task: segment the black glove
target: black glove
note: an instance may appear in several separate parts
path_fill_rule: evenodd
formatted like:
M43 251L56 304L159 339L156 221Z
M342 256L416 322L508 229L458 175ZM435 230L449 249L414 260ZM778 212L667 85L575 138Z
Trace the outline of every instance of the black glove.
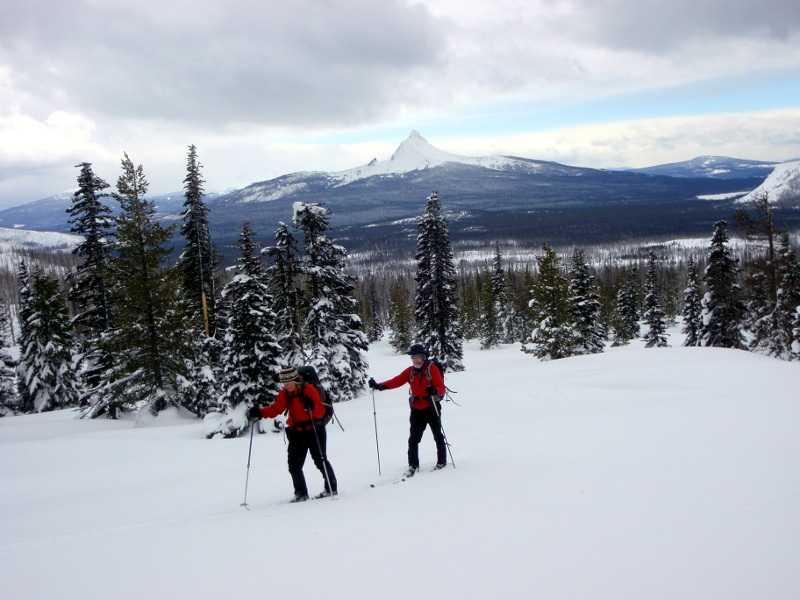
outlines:
M370 378L368 382L369 387L376 390L381 391L382 391L388 388L384 385L379 384L373 379L375 378Z
M314 403L311 399L304 396L301 398L303 405L307 411L311 412L314 408Z
M249 420L258 420L262 419L261 409L256 406L252 406L248 411L248 416Z
M438 392L434 385L429 385L426 389L427 394L430 396L438 396Z

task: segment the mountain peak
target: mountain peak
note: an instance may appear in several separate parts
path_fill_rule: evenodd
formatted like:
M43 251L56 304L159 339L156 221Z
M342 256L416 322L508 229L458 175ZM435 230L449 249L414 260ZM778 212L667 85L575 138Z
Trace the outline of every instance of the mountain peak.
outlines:
M459 162L459 157L440 150L433 146L414 129L408 138L401 143L390 159L389 163L395 163L395 168L402 171L409 171L437 166L449 162Z

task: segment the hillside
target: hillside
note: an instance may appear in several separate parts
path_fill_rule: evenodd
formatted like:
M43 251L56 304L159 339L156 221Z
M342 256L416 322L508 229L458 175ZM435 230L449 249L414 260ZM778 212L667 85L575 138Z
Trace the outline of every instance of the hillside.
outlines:
M428 432L420 445L423 471L414 479L393 485L404 467L409 414L403 389L367 395L336 407L345 431L328 426L330 456L340 483L340 497L292 505L285 442L281 434L256 435L247 471L249 438L206 440L201 422L169 412L153 420L144 415L139 421L75 420L73 413L61 412L0 419L0 477L4 488L0 498L0 572L7 595L16 599L140 600L146 598L322 597L336 599L481 598L525 599L704 600L726 598L793 600L800 585L796 559L800 546L797 424L800 408L789 391L800 388L798 365L741 351L682 347L673 331L672 348L645 349L638 343L601 354L542 363L520 352L517 345L483 352L473 343L465 348L466 371L447 376L459 405L446 404L444 425L457 467L431 473L435 452ZM369 350L370 373L381 379L397 374L408 362L380 342ZM319 491L322 479L308 461L305 471L311 491ZM378 475L376 435L383 474ZM246 479L248 510L243 506Z
M769 164L727 158L724 178L720 160L714 170L697 171L691 161L669 167L671 176L583 168L511 156L467 157L440 151L414 131L387 160L374 159L365 165L339 172L296 172L219 195L209 194L206 199L210 212L212 235L228 261L243 223L249 220L262 243L269 243L279 222L291 220L293 202L320 202L331 208L334 237L353 251L407 252L416 235L415 222L424 209L425 199L434 190L439 190L447 216L455 245L490 244L498 239L537 248L544 240L554 244L586 244L636 240L707 236L716 220L731 218L735 197L751 192L763 182ZM63 201L0 211L0 223L29 228L66 230L66 205ZM784 213L790 227L800 226L800 208ZM159 201L164 207L173 206L178 200L171 195ZM162 218L173 223L178 214L162 214ZM706 163L718 157L703 157Z

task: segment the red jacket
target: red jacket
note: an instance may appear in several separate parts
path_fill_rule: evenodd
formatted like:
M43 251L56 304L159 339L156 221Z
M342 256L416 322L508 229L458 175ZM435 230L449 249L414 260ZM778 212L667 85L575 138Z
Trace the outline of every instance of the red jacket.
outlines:
M294 391L290 393L285 387L281 390L273 403L261 408L262 418L274 418L288 409L287 427L292 427L297 430L303 430L310 429L315 421L321 420L325 412L325 408L315 387L309 384L298 384ZM302 401L301 394L312 401L314 405L310 416Z
M431 406L427 389L428 386L432 385L436 388L437 393L440 398L444 397L446 391L442 375L435 364L426 361L420 369L416 369L413 365L407 368L395 377L379 384L389 389L394 389L400 387L404 384L410 384L410 388L409 392L410 398L411 408L421 410ZM430 381L427 376L429 364L430 366Z

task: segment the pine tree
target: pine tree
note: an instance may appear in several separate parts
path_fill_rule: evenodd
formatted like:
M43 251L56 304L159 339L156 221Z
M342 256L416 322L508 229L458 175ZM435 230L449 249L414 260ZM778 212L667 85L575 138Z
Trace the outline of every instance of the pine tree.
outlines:
M792 350L792 345L795 340L794 327L795 316L800 305L800 265L795 252L791 247L788 232L783 232L780 242L777 275L778 280L777 299L773 316L775 326L770 346L770 354L786 359L791 359L796 357Z
M448 371L463 371L463 338L456 295L458 279L449 238L449 231L442 210L438 192L434 191L427 199L424 213L420 220L416 254L417 270L415 278L417 285L414 310L417 332L417 342L423 344L431 356L436 357L445 365Z
M569 299L576 338L575 354L590 354L604 352L605 329L600 320L600 304L598 288L595 277L590 274L583 250L575 248L571 260L569 288Z
M737 281L739 270L736 259L732 255L728 246L727 221L718 221L714 226L706 267L703 278L708 290L703 299L701 338L702 345L720 347L744 349L744 342L741 330L741 324L746 310L741 298L741 288Z
M109 340L117 356L117 366L106 375L108 391L101 405L93 408L88 414L96 416L106 411L114 418L119 407L133 409L141 402L147 402L151 413L156 415L179 398L192 371L192 357L197 355L197 330L189 326L190 309L181 294L176 273L165 266L172 249L170 245L175 226L165 228L155 221L155 205L145 198L148 186L141 164L136 168L126 154L121 164L123 172L118 180L114 197L120 204L122 212L119 217L112 262L114 277L114 298L117 309L117 322Z
M191 304L197 307L197 313L201 315L203 327L207 335L214 336L217 324L216 308L217 296L215 271L221 260L212 242L209 224L209 210L203 201L204 189L204 181L201 174L201 165L198 160L196 146L190 145L187 164L187 174L184 180L185 199L180 232L186 241L186 245L178 260L178 266L182 272L184 294Z
M113 220L110 209L101 200L109 195L101 191L110 186L92 172L91 163L85 162L77 165L81 170L78 180L79 188L74 194L72 206L68 210L72 232L82 236L82 240L72 252L83 260L67 278L70 283L68 298L77 307L78 313L72 318L72 323L78 333L82 348L81 360L85 363L82 373L83 387L88 396L82 400L82 404L94 404L103 373L111 367L113 359L104 342L104 335L111 329L112 315L111 293L109 287L110 248Z
M614 336L612 346L616 347L626 345L640 334L639 317L639 287L636 268L632 268L627 273L624 280L617 293L614 320Z
M530 306L533 312L535 325L529 342L523 345L522 351L533 354L541 360L553 360L572 356L576 344L577 336L572 324L569 290L569 283L563 272L561 262L554 249L546 243L543 246L543 254L536 257L539 271L538 277L531 291Z
M297 253L296 241L285 223L281 222L275 234L275 245L264 249L262 253L266 255L270 261L266 276L273 299L273 309L276 315L275 328L277 342L282 349L282 361L288 365L301 365L304 360L304 345L301 314L302 294L299 281L301 277L300 267L297 261Z
M497 346L501 341L500 321L497 309L497 304L494 292L494 283L492 275L488 269L488 265L484 265L484 270L477 276L481 310L479 322L480 344L481 349L490 349Z
M315 367L321 380L327 382L328 395L333 403L352 399L366 384L368 366L365 354L368 344L365 334L361 331L362 323L355 311L354 285L351 278L344 273L344 264L347 254L343 247L332 242L326 233L329 229L330 211L321 205L297 203L295 207L294 225L304 232L306 261L303 267L309 293L309 308L304 325L308 341L308 362Z
M376 285L374 276L370 276L369 280L366 313L367 315L367 338L370 343L380 340L383 336L383 329L381 313L381 309L378 297Z
M648 328L643 337L646 347L663 347L668 346L667 337L667 325L664 311L660 301L656 265L658 256L651 250L648 256L645 287L644 308L643 319Z
M17 409L19 405L19 398L17 392L16 368L17 364L9 353L9 339L7 333L9 325L9 320L7 306L3 302L0 306L0 416L11 413Z
M516 340L515 331L516 316L514 312L513 305L509 298L509 291L507 278L500 249L499 242L495 242L495 253L493 261L492 282L492 295L498 322L499 334L501 343L508 344L512 343Z
M684 293L683 324L682 333L685 334L684 346L700 346L701 314L702 309L699 291L697 270L693 256L689 256L687 264L686 287Z
M24 317L20 324L20 355L17 370L22 412L42 412L72 406L77 406L80 400L80 390L73 361L73 340L67 308L57 280L45 274L39 267L30 274Z
M281 366L281 349L273 334L276 316L271 307L272 299L267 283L264 266L255 252L254 235L249 223L244 223L238 246L240 256L234 277L223 289L222 296L229 306L229 314L225 338L225 374L222 398L230 412L242 403L247 407L269 403L280 390L278 379ZM238 420L238 426L224 433L237 436L247 425L247 419Z
M776 330L775 321L775 304L769 300L769 293L766 273L756 265L756 269L749 279L750 297L746 304L746 310L742 324L743 328L749 332L749 338L746 345L750 351L759 352L770 354L771 341Z
M389 342L391 347L398 353L405 353L413 343L413 312L407 288L402 279L397 279L390 288L390 295L389 318L390 335Z

